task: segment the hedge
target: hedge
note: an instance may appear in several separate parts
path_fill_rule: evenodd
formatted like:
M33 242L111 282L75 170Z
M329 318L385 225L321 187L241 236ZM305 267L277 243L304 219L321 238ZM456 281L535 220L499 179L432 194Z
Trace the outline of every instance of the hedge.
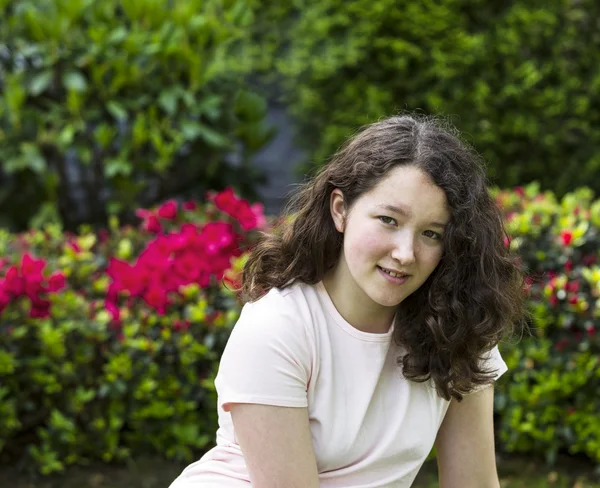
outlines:
M256 59L270 83L280 83L283 98L297 121L299 142L308 150L311 164L321 165L357 127L396 112L407 110L447 116L468 138L489 163L489 170L497 185L505 188L536 180L559 195L584 185L600 192L600 71L600 38L596 22L600 14L600 4L594 0L568 1L563 0L504 2L481 0L420 1L400 0L321 0L290 2L283 7L279 2L266 2L257 14L255 42L259 48Z
M188 460L212 442L217 423L213 379L220 354L239 311L235 290L245 251L266 223L260 205L252 206L229 190L212 196L208 205L170 201L153 210L139 209L138 214L142 219L140 229L118 226L114 218L112 227L97 234L85 231L77 235L63 233L54 225L15 236L0 230L0 301L0 460L47 474L61 471L68 465L94 460L122 461L143 453L156 453L174 460Z
M149 452L189 463L213 444L216 427L216 402L213 381L220 354L240 310L234 291L245 251L256 239L258 230L269 230L260 207L239 198L230 190L210 195L208 204L168 201L153 209L139 209L140 229L119 225L114 219L109 230L70 234L53 225L16 235L0 230L0 369L0 459L47 474L91 460L120 461ZM532 334L504 340L499 346L510 368L497 385L495 403L498 450L545 455L550 463L560 451L579 454L600 465L600 335L597 330L600 313L600 201L585 187L560 199L534 185L493 192L505 213L509 245L520 253L527 278Z
M266 101L246 86L245 77L252 64L247 54L254 0L109 0L98 2L91 0L17 0L0 2L0 189L0 226L21 230L59 220L72 231L81 223L106 225L110 214L128 218L137 206L148 206L172 197L199 198L208 189L222 189L230 184L249 197L263 177L248 161L271 138L272 130L265 124Z

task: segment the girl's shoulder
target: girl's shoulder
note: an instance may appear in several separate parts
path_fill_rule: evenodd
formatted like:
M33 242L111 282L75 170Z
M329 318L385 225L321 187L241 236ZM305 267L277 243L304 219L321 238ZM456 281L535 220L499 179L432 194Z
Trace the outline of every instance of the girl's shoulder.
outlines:
M243 310L250 310L254 313L266 314L268 316L278 315L276 316L290 315L298 319L302 317L304 311L312 309L315 307L321 307L317 285L311 285L298 281L296 281L283 288L273 288L260 298L252 302L248 302L244 305Z

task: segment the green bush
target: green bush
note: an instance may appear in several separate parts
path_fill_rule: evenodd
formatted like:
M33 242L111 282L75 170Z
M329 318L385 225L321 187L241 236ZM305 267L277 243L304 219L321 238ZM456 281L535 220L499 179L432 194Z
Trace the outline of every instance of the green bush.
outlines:
M92 0L0 0L0 180L4 182L0 191L0 225L23 229L59 219L71 230L81 223L106 224L109 214L126 215L138 205L146 206L173 196L198 197L208 188L221 189L231 184L250 197L261 175L248 164L249 157L267 142L272 132L265 124L266 106L262 98L245 87L244 79L250 67L246 47L252 21L253 0L108 0L100 2Z
M511 246L519 249L525 269L529 272L530 306L532 314L532 335L524 337L519 343L505 343L501 348L510 369L497 391L496 408L499 418L497 429L503 448L510 451L543 453L551 463L559 452L580 453L600 464L600 336L597 323L600 316L600 268L598 264L600 245L600 200L593 201L591 191L585 188L566 195L559 202L552 193L539 193L536 184L499 193L497 199L506 212L507 229L512 237Z
M40 471L44 474L62 471L67 465L95 460L120 461L145 453L159 454L175 460L190 460L212 442L217 424L213 380L220 355L240 308L234 291L245 251L265 224L260 208L238 199L230 190L213 197L210 205L197 207L189 201L182 209L172 200L156 210L138 212L144 218L142 229L113 225L112 230L98 233L63 234L56 225L16 236L0 230L0 299L0 460Z
M593 0L566 2L561 0L505 2L481 0L422 1L370 0L323 0L290 2L283 8L280 2L269 2L258 12L256 41L261 49L257 58L267 73L276 70L283 88L283 95L299 125L299 137L314 164L321 165L350 134L362 125L401 110L446 114L490 163L490 171L499 187L510 187L535 180L561 194L584 184L600 191L600 179L597 175L600 167L600 75L595 67L600 64L600 35L595 21L600 16L600 4Z

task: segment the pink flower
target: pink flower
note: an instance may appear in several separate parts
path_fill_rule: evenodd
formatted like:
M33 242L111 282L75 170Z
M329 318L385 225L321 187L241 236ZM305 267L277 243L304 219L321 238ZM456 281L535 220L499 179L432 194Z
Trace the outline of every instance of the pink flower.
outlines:
M112 318L113 322L117 323L117 324L121 322L120 310L117 305L117 304L109 300L105 300L105 309L108 311Z
M177 202L174 200L169 200L164 203L159 207L157 211L158 217L168 220L172 220L176 218L177 214Z
M267 220L264 214L264 206L260 203L256 203L251 206L252 211L256 217L256 227L259 229L265 229L267 226Z

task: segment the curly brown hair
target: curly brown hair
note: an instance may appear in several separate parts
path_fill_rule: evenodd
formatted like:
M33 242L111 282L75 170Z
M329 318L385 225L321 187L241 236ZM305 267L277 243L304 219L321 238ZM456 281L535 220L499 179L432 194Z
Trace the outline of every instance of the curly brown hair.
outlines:
M342 190L347 211L360 196L374 187L394 166L409 165L420 168L445 192L451 217L444 235L444 253L438 266L422 286L399 304L393 335L395 340L408 352L397 360L407 379L420 382L432 379L440 396L447 400L454 398L461 400L464 394L492 381L493 372L483 369L482 356L503 338L506 332L521 324L524 316L523 277L515 258L503 242L506 236L500 211L489 193L482 159L470 146L462 141L456 129L445 120L427 116L404 115L388 118L367 126L346 142L313 179L301 185L288 204L284 213L287 217L279 231L264 236L251 253L243 271L243 296L250 301L257 299L272 288L284 288L297 280L310 284L318 283L336 265L342 249L343 235L336 230L330 211L330 195L335 188Z

